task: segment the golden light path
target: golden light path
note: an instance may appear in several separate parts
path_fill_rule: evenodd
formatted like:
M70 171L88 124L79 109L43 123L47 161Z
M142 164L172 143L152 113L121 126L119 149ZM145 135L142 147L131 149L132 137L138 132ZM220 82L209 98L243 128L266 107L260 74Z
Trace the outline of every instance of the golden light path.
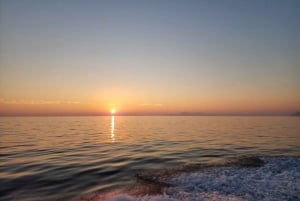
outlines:
M115 123L115 119L114 115L115 113L115 109L112 109L111 112L112 116L111 117L111 142L115 142L115 136L114 131Z

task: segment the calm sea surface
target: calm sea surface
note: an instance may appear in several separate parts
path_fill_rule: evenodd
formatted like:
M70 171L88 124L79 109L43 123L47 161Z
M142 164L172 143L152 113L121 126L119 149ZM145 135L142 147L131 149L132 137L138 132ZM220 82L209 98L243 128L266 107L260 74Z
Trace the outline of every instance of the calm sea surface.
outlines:
M230 157L250 155L269 156L281 155L288 156L300 156L300 117L294 117L168 117L164 116L146 117L125 117L117 116L113 117L0 117L0 200L77 200L80 196L97 192L103 192L135 183L134 174L142 170L154 170L194 163L202 163L213 162Z

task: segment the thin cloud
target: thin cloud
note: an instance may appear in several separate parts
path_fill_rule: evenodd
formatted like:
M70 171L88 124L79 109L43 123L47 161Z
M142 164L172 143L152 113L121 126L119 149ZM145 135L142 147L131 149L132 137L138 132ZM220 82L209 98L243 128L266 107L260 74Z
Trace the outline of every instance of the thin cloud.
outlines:
M147 103L144 103L140 104L140 106L150 106L152 104Z
M160 107L164 105L159 103L154 104L146 103L142 103L144 104L140 104L140 106L151 106Z
M50 100L26 100L8 99L0 98L0 103L3 104L8 104L25 105L50 105L67 104L80 104L80 102L76 101L68 101Z

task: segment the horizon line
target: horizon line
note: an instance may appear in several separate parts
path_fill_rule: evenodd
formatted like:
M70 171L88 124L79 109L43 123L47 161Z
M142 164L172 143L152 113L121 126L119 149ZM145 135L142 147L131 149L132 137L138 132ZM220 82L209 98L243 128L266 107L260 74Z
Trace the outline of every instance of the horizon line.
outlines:
M257 114L253 113L252 115L251 113L245 114L236 114L228 113L226 114L0 114L0 117L70 117L75 116L73 117L86 116L300 116L299 113L295 113L277 114L269 114L271 113Z

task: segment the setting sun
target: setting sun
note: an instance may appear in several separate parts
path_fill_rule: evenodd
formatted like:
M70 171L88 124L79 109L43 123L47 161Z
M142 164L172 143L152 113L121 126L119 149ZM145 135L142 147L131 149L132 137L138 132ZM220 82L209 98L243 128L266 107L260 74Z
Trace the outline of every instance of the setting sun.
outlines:
M116 110L115 109L111 109L111 113L112 115L115 114Z

